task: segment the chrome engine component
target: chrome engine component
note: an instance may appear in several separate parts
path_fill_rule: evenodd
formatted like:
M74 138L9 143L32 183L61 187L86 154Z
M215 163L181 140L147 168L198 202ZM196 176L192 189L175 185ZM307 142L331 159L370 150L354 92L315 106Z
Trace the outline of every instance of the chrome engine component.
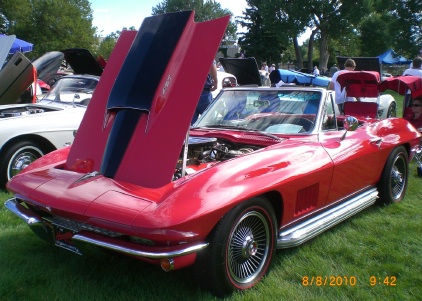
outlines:
M192 173L206 167L204 163L219 162L252 152L258 148L254 146L237 145L229 141L215 138L193 137L189 137L187 162L186 164L190 171ZM173 176L173 181L182 177L183 153L183 147Z
M41 108L25 106L25 107L10 108L6 109L0 111L0 118L4 118L21 116L26 115L41 113L45 112L45 109Z

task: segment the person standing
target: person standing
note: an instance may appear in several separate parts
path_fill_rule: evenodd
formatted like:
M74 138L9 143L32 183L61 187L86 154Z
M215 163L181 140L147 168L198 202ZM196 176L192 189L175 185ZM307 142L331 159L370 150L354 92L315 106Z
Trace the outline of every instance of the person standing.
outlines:
M332 77L334 74L335 73L338 71L337 65L335 64L330 68L329 72L329 76Z
M421 57L422 59L422 49L420 49L418 54L417 57ZM409 69L412 69L413 65L413 60L412 62L409 66ZM421 67L418 69L422 69L422 65Z
M403 76L414 76L421 77L422 79L422 57L418 57L415 57L412 62L411 67L407 69L403 72ZM405 96L404 103L405 103L405 107L408 107L411 102L412 99L410 90L408 90Z
M268 72L268 69L267 62L262 62L261 70L263 70L267 72Z
M214 60L211 66L208 74L202 91L196 108L194 114L194 115L191 121L191 125L196 122L198 118L205 110L212 101L212 94L211 92L217 89L217 74L216 61Z
M317 66L314 66L313 75L316 77L320 75L320 72Z
M343 107L345 100L346 102L346 93L345 89L341 89L341 85L338 83L337 78L341 73L352 71L356 68L356 64L354 60L352 59L347 59L344 65L345 69L344 70L340 70L334 73L328 86L329 91L330 90L334 90L335 92L335 102L337 105L341 114L343 114ZM347 99L348 100L354 100L354 98L350 98L352 99Z
M421 70L422 62L422 57L418 57L415 57L412 62L412 67L409 68L404 71L403 76L409 75L413 76L417 76L422 78L422 68Z

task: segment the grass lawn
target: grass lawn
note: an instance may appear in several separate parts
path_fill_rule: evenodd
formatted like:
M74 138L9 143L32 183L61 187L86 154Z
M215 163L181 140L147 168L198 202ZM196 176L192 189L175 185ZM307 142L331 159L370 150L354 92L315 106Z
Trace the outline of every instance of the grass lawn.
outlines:
M416 175L416 163L411 163L408 191L403 202L389 206L374 205L355 216L301 246L286 250L277 251L271 272L258 286L246 292L233 294L226 300L322 300L421 300L422 292L422 203L422 178ZM0 192L0 301L35 300L88 300L217 300L210 293L201 291L197 285L190 269L166 273L159 268L128 257L108 252L101 252L80 256L55 247L51 247L36 237L24 223L4 208L4 201L11 195Z

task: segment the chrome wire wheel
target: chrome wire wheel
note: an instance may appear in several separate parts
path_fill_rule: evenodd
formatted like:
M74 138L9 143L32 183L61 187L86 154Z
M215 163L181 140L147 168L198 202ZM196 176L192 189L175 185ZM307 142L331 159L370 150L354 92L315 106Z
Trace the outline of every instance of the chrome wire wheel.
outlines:
M391 170L390 179L390 186L391 192L393 199L400 199L405 189L406 185L408 168L407 162L403 156L397 156L395 161Z
M388 109L386 118L397 117L397 112L396 105L395 103L391 103Z
M23 147L16 150L13 155L10 159L8 163L7 170L7 179L9 180L20 172L30 164L43 155L43 153L38 147L34 146L28 146Z
M227 249L228 267L228 272L231 278L237 283L242 284L253 282L255 278L260 275L265 264L270 252L271 236L272 232L265 217L259 211L250 211L240 218L238 222L234 226L230 234Z
M408 156L406 149L402 146L399 146L393 149L388 158L384 167L379 183L378 182L379 200L380 202L386 204L396 203L402 201L405 195L407 189L409 169Z
M202 288L209 290L219 297L224 297L236 290L241 291L254 287L269 271L274 257L277 234L277 219L273 208L267 197L261 196L243 201L226 213L212 230L208 239L210 246L198 254L195 271L198 281Z

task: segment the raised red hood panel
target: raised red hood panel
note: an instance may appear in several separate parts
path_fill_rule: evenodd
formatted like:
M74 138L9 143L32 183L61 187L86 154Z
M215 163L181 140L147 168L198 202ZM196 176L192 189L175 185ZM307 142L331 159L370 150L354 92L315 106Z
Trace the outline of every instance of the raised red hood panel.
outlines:
M137 31L123 31L114 48L107 65L104 70L100 80L95 90L92 98L82 121L68 156L66 163L68 169L83 173L94 171L99 171L102 157L107 140L110 128L103 129L103 123L107 100L116 78L136 35Z
M67 164L73 169L80 171L79 166L90 166L89 171L99 171L106 176L121 181L152 188L160 187L170 182L194 111L204 84L206 76L216 53L229 20L229 16L207 22L197 23L193 22L194 12L182 12L155 16L145 19L137 35L115 82L109 98L105 100L103 91L101 97L94 95L71 151ZM97 151L88 153L79 142L79 137L85 137L85 143L101 150L101 157ZM91 106L94 102L99 109L94 111ZM111 57L105 71L113 61ZM104 71L100 84L106 75ZM101 123L97 124L100 117Z

